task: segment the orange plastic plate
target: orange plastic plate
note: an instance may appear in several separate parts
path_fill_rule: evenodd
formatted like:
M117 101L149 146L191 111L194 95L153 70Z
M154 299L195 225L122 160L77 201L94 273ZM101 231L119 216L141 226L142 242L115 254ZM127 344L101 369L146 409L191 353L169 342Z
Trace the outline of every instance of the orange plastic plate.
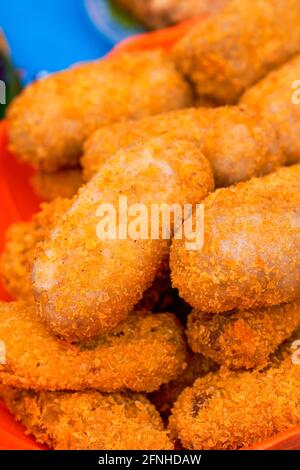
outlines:
M14 222L28 220L37 211L41 202L32 191L29 181L33 171L30 167L19 162L7 149L7 123L3 120L0 124L0 202L1 206L0 229L0 254L3 250L5 239L5 233L8 226ZM129 39L118 45L110 54L115 54L125 50L135 50L161 48L169 49L197 22L204 19L198 17L168 29L144 34ZM0 450L41 450L47 447L38 445L33 438L26 435L24 427L17 423L14 418L7 410L0 400ZM300 425L263 442L252 446L250 450L300 450ZM11 300L0 282L0 300Z

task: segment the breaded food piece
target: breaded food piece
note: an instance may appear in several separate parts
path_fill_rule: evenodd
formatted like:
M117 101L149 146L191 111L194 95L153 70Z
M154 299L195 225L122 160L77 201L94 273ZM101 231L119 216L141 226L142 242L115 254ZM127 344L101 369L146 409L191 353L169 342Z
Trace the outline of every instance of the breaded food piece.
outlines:
M41 237L42 227L34 221L30 222L21 222L11 225L6 232L6 243L4 251L1 256L1 280L7 292L14 298L18 298L29 299L33 297L33 292L30 271L37 241Z
M174 64L162 50L153 50L120 54L101 60L80 65L38 81L27 87L13 102L8 109L9 135L10 149L22 160L43 171L52 172L68 166L77 166L84 141L96 128L120 121L139 118L190 105L191 101L190 89L177 71Z
M169 265L169 246L168 248L168 256L165 257L157 273L154 281L150 288L145 291L142 298L134 308L134 310L147 310L156 313L167 312L174 313L182 325L185 327L188 314L191 312L191 308L183 299L179 297L178 290L172 287L171 276Z
M194 143L178 139L173 134L140 143L131 148L116 154L88 184L80 189L78 196L74 198L70 209L65 213L63 218L40 246L33 269L33 276L36 300L39 306L40 314L52 331L70 341L82 340L92 336L102 334L113 329L124 320L152 283L169 246L170 241L161 237L158 230L157 239L151 234L152 224L152 204L166 204L170 206L175 203L179 205L201 201L214 187L212 172L209 163ZM128 216L128 209L137 203L143 206L143 214L136 220L136 214L128 218L129 224L124 223L123 215L120 223L120 212ZM172 224L170 224L170 236L172 233Z
M181 298L179 296L178 290L173 288L169 268L163 272L160 267L154 281L150 288L145 291L142 298L134 308L134 310L147 310L156 313L167 312L174 313L182 325L186 328L186 322L188 314L190 313L192 308Z
M195 16L206 16L214 14L222 9L230 0L114 0L115 3L130 14L139 21L140 21L146 26L151 29L158 29L184 21Z
M231 106L212 109L201 108L180 110L142 119L135 122L131 121L117 124L97 130L86 142L82 159L85 180L89 180L111 156L121 149L129 146L142 139L162 135L170 131L174 132L178 136L183 136L189 139L195 139L212 166L217 186L227 186L238 182L247 180L254 176L259 176L269 173L285 162L285 157L280 147L278 137L272 125L265 120L260 118L257 113L238 107Z
M163 417L168 417L171 412L171 410L178 397L185 388L193 385L194 381L199 378L204 376L210 372L217 370L218 366L210 359L205 357L200 354L194 354L190 351L187 360L187 366L181 375L176 379L168 383L162 385L158 391L152 393L150 396L151 401L156 407Z
M274 68L284 63L300 51L300 0L231 0L225 8L214 16L196 26L180 41L174 46L173 57L183 74L192 82L198 95L205 99L212 100L217 104L235 104L242 93Z
M171 450L175 447L169 438L159 414L153 405L142 394L114 394L106 395L96 391L77 392L41 392L27 391L0 386L0 393L10 411L15 415L16 419L24 424L30 434L34 435L38 442L43 443L56 450Z
M284 360L267 368L263 371L258 370L241 372L235 372L224 369L214 374L210 374L197 380L191 388L185 389L174 406L172 415L170 419L170 429L174 437L178 436L184 448L206 450L234 450L245 446L249 447L255 443L260 442L292 427L300 422L300 366L292 363L291 353Z
M97 389L104 392L127 390L149 392L156 390L163 384L178 377L183 371L186 365L186 346L183 328L173 314L151 314L145 311L131 313L126 321L119 325L113 332L101 337L96 337L88 342L74 345L67 343L52 335L36 313L34 304L20 301L11 303L0 302L1 321L0 326L0 339L6 344L6 363L0 366L0 379L2 383L20 388L40 390L72 390Z
M29 299L33 297L33 291L31 275L32 264L34 260L36 245L44 239L46 231L54 225L58 217L64 213L71 204L70 200L58 198L50 204L46 203L41 204L41 211L33 216L32 220L28 222L19 222L14 224L9 227L6 233L6 245L3 253L1 257L1 276L4 287L11 296L15 298Z
M142 298L135 308L135 310L141 310L145 309L149 311L166 311L173 306L174 300L174 290L172 286L170 275L169 262L169 256L167 255L162 261L155 278L153 283L144 293Z
M284 341L289 338L294 331L300 327L300 300L291 303L273 307L243 311L235 311L225 314L219 314L213 315L195 310L189 315L187 333L189 345L194 352L203 354L221 365L234 369L263 367L267 365L269 357L278 347Z
M44 240L46 231L51 228L53 222L47 218L52 215L52 206L57 206L61 203L57 200L49 204L42 204L43 208L42 211L34 216L32 221L16 223L9 228L6 235L6 246L1 258L0 269L1 267L1 278L6 289L13 298L20 299L29 300L33 299L32 273L31 272L35 256L35 252L37 244ZM172 306L174 301L169 269L166 266L167 257L163 262L156 275L154 282L144 293L142 298L135 308L135 310L166 311ZM62 201L62 213L68 208L71 202Z
M263 114L274 126L279 136L281 145L284 152L287 157L287 162L291 164L296 163L300 161L300 141L299 137L300 131L300 106L293 103L292 96L293 92L292 85L300 76L300 55L297 56L278 69L272 72L264 79L245 92L241 99L241 104L250 107L256 112Z
M37 195L42 199L47 201L51 201L59 197L66 198L72 198L83 184L82 170L79 166L78 168L72 168L64 169L51 173L41 171L37 171L33 176L31 180L32 187Z
M204 246L198 250L187 251L185 240L174 240L171 248L170 261L172 281L174 287L178 288L181 296L196 309L205 312L222 312L238 309L246 309L272 306L290 302L300 297L300 232L299 228L300 212L300 164L293 167L280 169L272 174L259 179L255 178L245 183L241 183L233 187L218 190L204 200L205 222Z
M33 216L32 220L28 222L22 222L16 223L10 226L6 234L6 244L5 249L2 255L0 264L2 280L6 289L13 298L29 300L33 298L32 273L31 273L34 260L36 247L38 243L44 240L46 232L51 229L54 223L71 205L71 200L58 198L50 203L45 203L41 204L41 211ZM145 291L142 298L135 309L140 310L152 310L167 311L172 304L173 300L170 295L173 290L171 284L169 266L169 258L167 255L162 262L155 279L149 289ZM50 173L46 175L53 176Z
M159 271L155 278L153 283L150 288L145 291L142 298L134 308L136 310L142 309L146 309L153 312L159 312L168 311L168 309L173 308L174 301L176 300L176 296L172 287L171 282L170 275L166 272L167 273L162 273Z

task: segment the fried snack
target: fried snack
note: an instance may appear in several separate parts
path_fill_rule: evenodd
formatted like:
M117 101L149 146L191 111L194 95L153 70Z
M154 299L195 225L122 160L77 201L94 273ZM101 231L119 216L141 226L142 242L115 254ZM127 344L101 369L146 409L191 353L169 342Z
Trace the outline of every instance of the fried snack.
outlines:
M41 171L36 172L32 178L31 181L32 186L36 194L42 199L47 201L51 201L59 197L66 198L72 198L83 184L82 170L79 166L78 168L60 170L53 173L49 173Z
M292 353L284 354L284 359L276 364L272 364L263 371L258 370L241 372L235 372L224 369L214 374L210 374L197 380L191 388L187 388L180 396L173 409L173 413L170 419L170 429L174 437L178 437L184 447L189 449L222 450L238 449L244 446L250 446L273 436L280 432L284 431L300 422L300 366L292 362Z
M270 73L267 77L251 88L241 97L241 104L251 107L254 111L263 114L274 126L279 136L282 148L287 157L288 163L292 164L300 161L300 141L299 137L300 131L300 106L293 103L292 96L293 92L292 85L300 76L300 54L278 69Z
M174 240L172 245L170 259L173 286L179 289L180 295L195 308L201 311L218 313L238 309L246 309L272 306L290 302L300 297L300 232L299 228L300 206L300 164L293 167L283 168L272 174L259 179L255 178L245 183L241 183L236 186L216 191L204 201L205 221L204 246L198 250L187 251L185 240Z
M33 293L31 274L32 265L34 260L36 245L45 238L45 233L50 229L53 224L53 215L61 215L66 211L72 202L60 199L52 202L52 204L42 204L42 208L41 212L35 215L32 221L13 224L9 229L6 236L7 239L6 248L2 256L1 273L6 289L14 298L27 299L32 299ZM160 312L169 310L177 299L171 284L169 265L169 257L166 256L159 269L153 284L145 291L141 300L135 307L135 310L144 310ZM52 180L54 174L48 173L42 173L46 180ZM72 170L64 170L66 173L71 174Z
M158 29L184 21L195 16L203 16L203 17L214 14L219 11L230 1L228 0L186 0L182 1L174 0L113 0L116 4L150 29Z
M194 143L178 139L173 134L139 143L130 149L117 153L87 185L82 188L62 220L49 234L45 242L41 244L33 269L33 276L36 300L42 317L52 331L70 341L82 340L92 336L102 334L115 328L129 313L152 283L169 246L169 241L160 237L160 232L157 239L151 235L152 223L151 212L154 204L181 205L201 201L213 188L214 184L210 165ZM136 213L130 218L128 227L124 219L132 205L138 203L144 210L137 222ZM170 235L173 229L170 223Z
M223 10L208 20L197 25L180 41L174 46L173 57L183 74L194 84L197 94L205 100L212 100L217 104L235 104L242 93L274 68L284 63L300 51L300 0L231 0Z
M190 139L196 139L201 149L212 165L217 186L226 186L274 171L279 166L285 162L285 157L282 153L276 133L272 125L265 120L258 118L257 114L239 107L222 107L214 109L188 109L166 113L156 116L145 118L135 122L131 121L117 124L97 130L86 142L82 159L85 180L89 180L101 167L107 160L121 148L125 148L142 139L162 135L170 131Z
M172 450L174 446L169 438L159 414L153 405L142 394L115 394L107 395L94 391L72 393L68 392L42 392L26 391L0 386L0 393L9 409L15 416L17 420L22 422L26 426L28 433L33 434L38 442L43 443L56 450Z
M174 290L171 283L169 264L169 256L167 255L163 260L159 268L154 281L150 288L145 291L142 298L135 308L135 310L141 310L145 309L149 311L156 312L168 311L168 309L173 307L174 302L175 298Z
M0 329L0 339L6 344L6 363L0 366L0 379L2 383L20 388L40 390L72 390L97 389L104 392L118 391L128 389L139 392L151 392L158 389L162 384L178 377L183 371L186 365L186 348L183 328L174 315L166 313L153 315L146 312L134 312L112 332L104 336L94 338L88 342L74 345L67 343L52 335L38 316L32 303L20 301L12 303L0 303L1 318Z
M206 375L210 372L217 370L217 365L211 360L199 354L194 354L190 351L187 361L187 367L178 378L168 383L162 385L158 391L152 393L150 396L151 401L156 407L163 417L168 417L174 404L181 393L186 387L192 386L195 380Z
M27 87L11 104L8 111L10 150L17 154L19 158L44 171L52 172L68 166L77 166L82 149L83 141L97 128L119 121L138 118L187 106L191 103L191 96L189 87L183 80L166 53L160 50L119 54L106 59L80 65L38 81Z
M13 224L8 230L6 234L6 246L1 258L0 268L1 272L2 280L7 291L13 298L29 300L33 298L32 274L31 271L35 256L35 252L37 244L45 239L45 235L52 227L54 223L71 205L71 200L57 198L49 204L45 203L41 204L41 211L33 216L32 220L28 222L21 222ZM171 295L173 291L171 284L169 266L169 259L167 255L161 264L154 281L150 288L144 292L143 297L135 308L137 310L144 310L166 311L173 305L173 298Z
M1 279L7 292L14 298L31 299L33 296L33 291L31 275L31 271L37 243L44 239L46 231L54 225L58 217L64 213L70 206L70 200L58 198L50 204L46 203L41 204L41 211L33 216L32 220L28 222L22 222L16 223L9 227L6 233L6 244L5 249L1 257Z
M292 303L267 308L245 311L235 311L225 314L212 315L194 310L188 318L188 326L187 333L189 345L194 352L203 354L221 365L234 369L263 367L267 365L269 357L278 347L284 341L289 338L294 331L300 327L300 301L298 300Z
M173 313L183 326L186 327L187 317L192 309L183 299L179 297L178 290L173 288L172 285L169 266L169 255L163 261L157 273L154 281L150 288L145 291L142 298L134 308L134 310L147 310L155 313L168 312Z

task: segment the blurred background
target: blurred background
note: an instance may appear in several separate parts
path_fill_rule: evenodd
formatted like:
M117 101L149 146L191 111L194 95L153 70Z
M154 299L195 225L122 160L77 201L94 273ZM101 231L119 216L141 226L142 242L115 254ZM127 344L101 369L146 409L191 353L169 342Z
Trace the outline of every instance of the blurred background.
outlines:
M4 116L5 110L10 101L19 91L21 87L42 76L65 68L78 62L96 59L102 57L117 43L130 36L144 31L143 27L117 6L115 0L0 0L0 80L4 81L6 87L5 102L1 98L0 109L0 118Z
M117 43L129 37L149 30L164 28L195 16L205 17L224 6L229 0L41 0L0 0L0 118L4 116L6 106L12 98L19 92L20 88L36 79L46 75L66 68L76 63L100 58L107 54ZM3 85L6 86L5 101L3 97Z
M67 67L77 62L95 59L105 55L116 43L125 38L144 30L142 28L108 0L0 0L0 26L9 46L12 61L21 73L22 82L27 83L44 73L57 71Z

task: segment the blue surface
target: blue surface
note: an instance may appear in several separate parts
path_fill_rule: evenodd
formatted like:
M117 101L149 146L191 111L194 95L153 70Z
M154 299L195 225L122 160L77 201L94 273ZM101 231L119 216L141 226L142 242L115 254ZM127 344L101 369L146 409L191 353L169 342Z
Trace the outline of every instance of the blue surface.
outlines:
M51 72L63 69L77 62L99 58L107 53L113 45L113 41L98 32L90 20L85 8L84 0L0 0L0 26L3 30L10 46L14 64L23 71L23 82L27 83L44 71Z

